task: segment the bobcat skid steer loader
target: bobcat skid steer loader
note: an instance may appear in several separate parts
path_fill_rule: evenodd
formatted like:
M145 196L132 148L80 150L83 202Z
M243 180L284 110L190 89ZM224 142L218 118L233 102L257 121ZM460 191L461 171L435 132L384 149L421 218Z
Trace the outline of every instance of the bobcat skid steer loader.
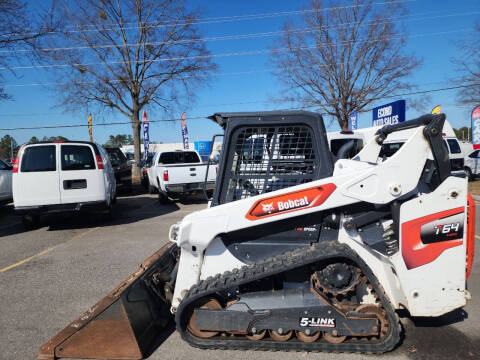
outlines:
M142 264L139 269L103 299L40 348L38 359L71 358L139 359L150 354L153 346L164 334L166 326L175 322L177 331L187 343L202 349L279 350L382 353L393 349L399 341L401 329L396 310L406 309L411 316L435 317L465 305L470 296L465 285L472 266L474 247L474 204L467 191L467 179L451 176L448 155L442 137L445 115L426 115L414 120L381 128L353 159L342 159L348 151L348 143L333 157L329 150L322 116L307 112L268 112L254 113L217 114L210 117L225 128L225 138L216 188L209 208L190 214L169 229L170 242ZM411 136L391 158L378 158L382 144L392 132L407 131Z

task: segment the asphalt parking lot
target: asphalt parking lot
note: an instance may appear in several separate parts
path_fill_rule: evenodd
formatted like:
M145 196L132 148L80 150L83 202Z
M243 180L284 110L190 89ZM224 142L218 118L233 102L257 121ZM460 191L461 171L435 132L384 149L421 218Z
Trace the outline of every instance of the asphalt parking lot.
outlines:
M39 346L105 295L134 270L146 258L166 242L169 226L183 218L187 213L206 207L206 202L198 200L185 203L160 205L155 195L142 194L134 196L120 197L114 211L113 219L107 221L100 216L58 216L42 219L42 228L32 231L24 231L19 218L13 214L12 206L0 206L0 359L33 359ZM480 244L480 236L476 239L477 257L469 283L469 287L473 298L463 310L458 310L436 319L401 319L406 333L403 342L396 350L382 356L389 359L480 359ZM192 348L181 340L177 333L172 333L149 359L241 359L252 358L265 360L294 359L340 359L346 356L340 354L247 352L229 351L203 351ZM349 359L372 359L380 356L348 355ZM477 228L480 234L480 210L477 206Z

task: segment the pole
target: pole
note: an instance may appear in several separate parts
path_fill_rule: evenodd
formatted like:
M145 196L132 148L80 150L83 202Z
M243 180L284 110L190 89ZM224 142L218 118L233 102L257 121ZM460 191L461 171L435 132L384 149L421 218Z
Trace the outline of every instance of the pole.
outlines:
M14 138L10 137L11 141L11 154L10 159L13 159L13 139Z

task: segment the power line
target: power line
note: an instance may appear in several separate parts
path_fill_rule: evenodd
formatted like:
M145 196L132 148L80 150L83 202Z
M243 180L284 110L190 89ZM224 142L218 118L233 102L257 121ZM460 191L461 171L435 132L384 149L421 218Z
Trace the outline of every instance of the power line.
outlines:
M368 6L365 4L359 4L355 5L338 6L320 9L314 9L298 10L279 12L266 13L246 15L239 15L211 18L207 18L196 20L180 22L170 21L172 22L165 22L154 25L127 27L123 29L127 30L131 30L143 28L156 28L192 24L206 24L230 22L237 21L252 20L270 18L281 17L289 15L298 15L315 12L322 12L328 10L332 10L343 9ZM373 6L413 2L417 0L398 0L394 1L387 1L374 3L370 4ZM92 30L73 30L51 31L46 34L71 33L78 33L98 31L96 28ZM133 22L125 23L109 28L102 28L102 30L112 30L126 24L133 24ZM104 24L87 24L83 26L100 26ZM78 28L82 25L71 25L74 27ZM28 35L33 35L37 33L25 34ZM0 35L1 38L8 35Z
M213 37L188 39L167 42L163 41L148 42L142 43L130 43L122 45L122 47L135 47L140 45L145 46L155 46L169 44L182 44L200 42L206 42L251 39L276 36L285 33L306 33L319 31L325 29L346 27L348 25L360 24L360 22L347 22L339 25L335 25L312 28L303 28L287 31L280 30L280 31L261 32L244 34L229 35ZM361 24L361 26L378 25L390 23L407 22L411 22L424 20L439 19L460 16L473 15L480 14L480 10L476 12L466 12L453 14L449 13L431 16L424 16L434 12L430 12L418 15L419 17L408 19L409 15L403 15L390 18L392 19L405 19L401 20L372 21ZM39 50L48 52L61 51L116 48L119 44L110 44L106 45L78 46L47 48L43 48ZM30 49L16 49L14 50L0 50L0 53L20 53L33 52L36 50Z
M162 62L195 59L215 58L240 56L255 55L263 54L272 52L275 53L289 51L292 49L288 48L278 48L276 49L267 49L248 51L244 51L225 53L207 55L187 56L183 56L171 58L167 58L130 62L130 64L142 64L156 62ZM84 67L109 64L126 64L126 61L104 61L106 62L86 63L64 64L30 65L28 66L1 67L0 70L18 70L33 69L56 68L76 66L79 67ZM405 36L405 38L415 38L428 36L443 35L460 32L472 31L474 28L464 28L466 29L461 29L431 33L424 33ZM340 46L344 46L353 42L375 42L403 38L403 36L392 36L394 37L389 37L372 40L351 41L347 41L339 43L333 43L322 45L326 46L335 44ZM318 48L316 45L311 45L298 48L299 50L312 49Z
M401 97L406 96L422 94L441 91L447 91L461 88L465 88L477 86L480 86L480 82L475 84L454 86L434 89L423 90L405 93L388 95L376 98L372 98L372 100L379 100L385 98ZM0 131L32 130L43 129L62 128L66 128L87 127L89 124L73 124L71 125L55 125L41 126L29 127L7 128L0 128ZM102 126L125 125L131 125L130 121L126 122L100 123L92 124L92 126ZM321 106L325 106L327 104L314 104L316 105L303 106L292 108L281 109L283 110L298 110L317 107ZM150 123L163 122L173 122L183 120L180 118L172 118L170 119L149 120ZM189 117L185 120L195 120L208 118L206 114L205 116L199 116ZM140 120L139 123L143 123Z
M224 106L245 105L252 104L271 103L271 100L254 100L252 101L248 101L225 103L219 103L205 104L196 106L196 108L217 107ZM63 113L0 113L0 117L14 117L37 116L63 116ZM432 82L422 83L422 85L430 85L450 83L452 82L448 80L438 81ZM227 74L238 74L253 73L269 71L273 69L264 69L262 70L255 70L247 72L233 73L224 73ZM464 106L469 107L466 105L457 105L455 106L462 107ZM453 105L455 104L444 104L447 105ZM474 84L470 84L471 86L476 85ZM38 85L44 85L43 83ZM54 82L50 84L55 84Z

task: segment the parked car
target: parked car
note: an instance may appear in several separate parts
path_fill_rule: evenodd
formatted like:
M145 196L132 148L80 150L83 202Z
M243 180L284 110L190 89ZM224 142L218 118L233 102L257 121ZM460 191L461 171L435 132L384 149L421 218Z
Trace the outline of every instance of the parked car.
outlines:
M55 141L22 145L14 162L13 171L13 196L15 212L22 215L24 224L27 228L36 227L39 223L40 216L49 213L72 211L100 211L110 213L112 204L116 201L116 191L114 171L106 151L101 145L89 142L75 141Z
M473 180L477 177L476 176L480 174L480 150L470 150L468 153L467 151L464 162L466 176L467 176L469 180Z
M127 192L131 192L132 188L132 170L131 165L126 157L121 150L117 147L106 147L105 149L108 154L110 161L114 171L116 182L117 190L123 190Z
M12 168L9 164L4 161L0 159L0 203L10 202L12 199Z
M176 198L202 191L204 190L204 184L207 168L207 164L202 163L199 155L196 151L190 150L178 150L176 151L168 151L156 153L152 161L152 165L148 170L149 185L151 192L158 191L160 202L165 203L169 201L169 197ZM210 193L214 190L216 175L216 165L209 166L208 177L205 190Z

